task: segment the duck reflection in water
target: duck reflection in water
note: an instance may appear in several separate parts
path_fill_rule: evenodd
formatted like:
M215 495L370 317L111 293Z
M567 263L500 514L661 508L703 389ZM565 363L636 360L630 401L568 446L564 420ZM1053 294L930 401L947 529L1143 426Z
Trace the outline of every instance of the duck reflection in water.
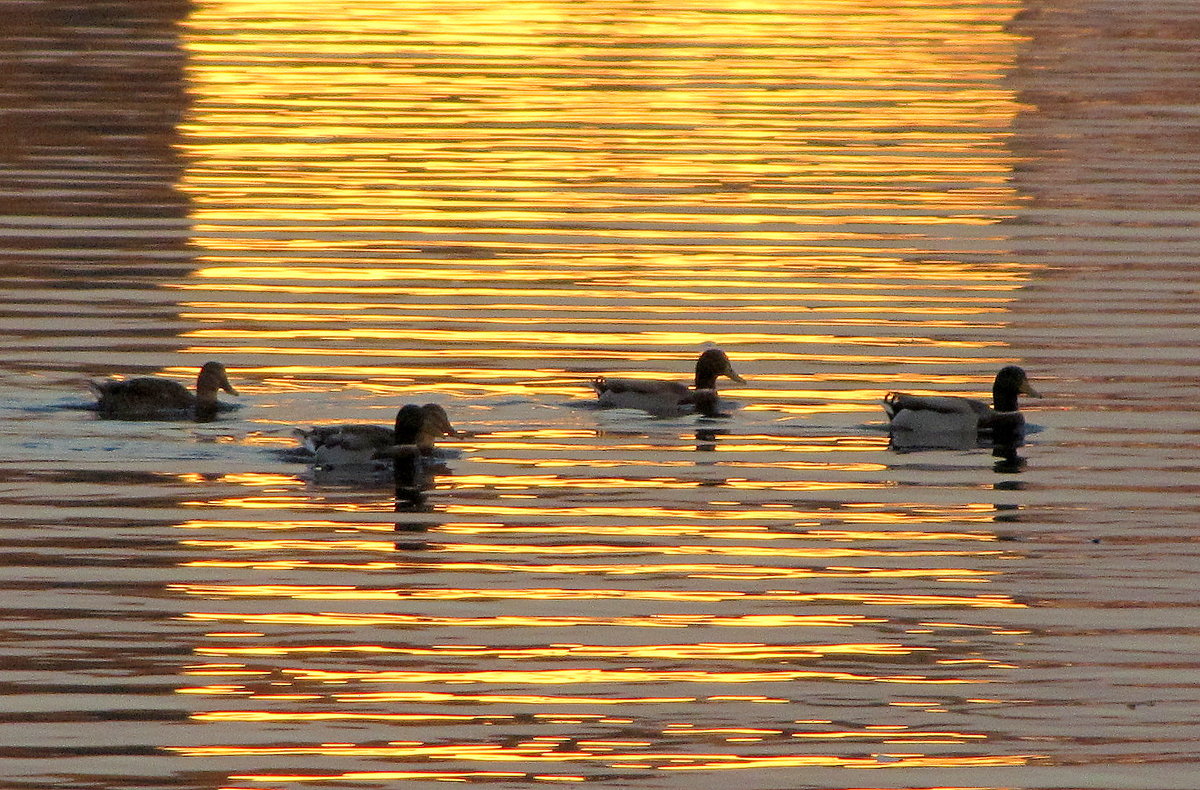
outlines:
M426 491L433 487L436 474L448 471L445 465L433 458L430 446L426 447L423 440L429 434L431 419L437 430L443 421L448 426L448 420L440 420L426 408L409 404L398 410L395 422L393 443L378 449L373 456L376 460L391 461L394 490L394 512L398 514L425 511L427 507ZM394 525L395 532L426 532L430 525L424 522L398 521ZM403 549L425 549L425 543L397 543L397 547Z
M425 503L424 491L432 485L432 472L427 468L424 452L418 442L424 428L427 417L421 407L409 404L403 407L397 412L392 444L379 447L372 456L375 460L391 460L397 511L417 507Z
M399 520L400 514L426 512L430 509L427 503L426 491L434 486L435 470L428 465L426 459L414 445L396 445L380 452L393 461L394 509L398 519L394 523L394 531L398 533L426 533L432 525L428 522ZM425 541L397 541L396 548L402 550L421 550L427 548Z
M1013 474L1018 473L1024 469L1026 462L1024 458L1018 454L1018 449L1024 442L1025 433L1023 420L1020 425L997 426L990 433L990 439L992 447L992 454L995 459L993 467L997 473L1006 474ZM1020 483L1013 482L1012 489L1021 487Z
M694 397L695 410L702 416L702 424L714 420L724 420L730 418L730 414L720 411L720 401L718 393L715 389L696 390ZM715 452L718 437L728 432L724 429L715 427L697 427L695 432L696 452Z
M994 458L993 469L996 473L1007 476L994 483L993 488L997 491L1019 491L1025 488L1025 483L1016 476L1025 469L1026 460L1018 454L1018 448L1023 444L1024 434L1023 430L1016 430L1011 427L995 429L991 432L992 454ZM1023 520L1023 507L1016 504L996 503L993 520L998 523L1015 523ZM1003 537L999 539L1013 539Z

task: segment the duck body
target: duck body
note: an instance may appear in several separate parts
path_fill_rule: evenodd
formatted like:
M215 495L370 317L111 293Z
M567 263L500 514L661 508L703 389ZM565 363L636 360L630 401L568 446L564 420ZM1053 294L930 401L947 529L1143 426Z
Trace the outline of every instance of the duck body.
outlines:
M438 437L459 435L451 424L445 411L440 405L430 403L422 406L406 405L399 410L395 426L391 427L369 424L353 424L317 427L305 430L298 429L294 432L305 450L309 452L315 464L327 468L377 465L384 459L410 455L414 452L423 456L433 455ZM393 448L410 448L401 451Z
M724 376L742 384L745 380L735 372L727 355L719 349L708 349L699 356L696 365L694 386L690 387L683 382L614 377L599 377L591 381L601 407L638 409L659 416L674 416L695 412L708 416L719 416L716 392L717 377Z
M326 467L338 467L370 463L376 452L394 444L394 430L386 426L363 424L348 424L332 426L321 426L306 430L298 429L294 432L304 448L312 455L312 460L318 465Z
M1041 396L1031 385L1024 370L1017 366L1006 366L999 371L993 384L993 406L974 398L955 396L923 396L891 391L883 398L883 406L889 420L889 428L893 435L900 433L927 435L942 434L955 436L976 435L983 433L1018 433L1024 430L1025 418L1019 410L1018 398L1021 393L1035 397Z
M211 361L202 366L198 375L195 394L177 381L160 377L140 377L88 382L89 387L97 397L96 408L101 417L120 419L194 419L198 420L211 419L217 412L235 408L233 404L222 403L217 400L218 389L234 395L239 394L229 381L225 368L220 362Z

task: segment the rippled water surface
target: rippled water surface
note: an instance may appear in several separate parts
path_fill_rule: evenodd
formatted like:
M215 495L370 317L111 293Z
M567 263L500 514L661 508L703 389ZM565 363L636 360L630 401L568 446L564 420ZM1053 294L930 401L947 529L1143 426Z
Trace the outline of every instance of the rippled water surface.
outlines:
M1200 161L1195 152L1200 7L1172 0L840 1L318 2L0 2L9 30L0 49L0 543L3 596L0 753L5 788L418 788L446 780L513 788L565 782L636 788L1194 788L1200 758L1196 571L1200 478L1195 362ZM906 452L890 446L879 398L890 389L986 396L996 369L1021 363L1045 397L1022 402L1033 429L1015 457L974 446ZM293 427L390 421L407 402L443 404L462 435L444 441L424 504L397 498L386 475L327 473L294 456ZM154 373L189 383L208 358L226 363L241 406L210 423L102 420L88 410L87 378ZM711 344L725 349L747 384L724 389L728 419L595 409L588 379L607 372L688 380L696 355Z

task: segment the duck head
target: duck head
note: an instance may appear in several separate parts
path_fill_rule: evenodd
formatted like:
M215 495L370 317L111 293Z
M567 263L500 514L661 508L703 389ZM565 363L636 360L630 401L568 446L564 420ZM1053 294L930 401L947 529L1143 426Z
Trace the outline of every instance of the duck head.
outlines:
M1018 410L1018 404L1019 394L1025 394L1034 397L1041 397L1040 393L1031 385L1024 370L1020 366L1011 365L1003 368L998 372L993 385L993 395L994 409L999 412L1013 412Z
M198 375L196 385L196 391L197 399L202 402L215 402L217 391L222 390L235 396L239 394L229 381L225 368L222 363L215 361L209 361L202 366Z
M738 383L744 383L744 379L735 372L727 355L720 349L713 348L703 352L697 361L695 375L695 390L714 389L716 380L720 376L725 376Z
M416 444L425 424L425 415L421 407L413 404L407 404L398 411L395 422L395 444L403 446Z
M425 433L431 436L460 436L459 432L452 425L444 408L437 403L427 403L420 407L424 420L423 429Z

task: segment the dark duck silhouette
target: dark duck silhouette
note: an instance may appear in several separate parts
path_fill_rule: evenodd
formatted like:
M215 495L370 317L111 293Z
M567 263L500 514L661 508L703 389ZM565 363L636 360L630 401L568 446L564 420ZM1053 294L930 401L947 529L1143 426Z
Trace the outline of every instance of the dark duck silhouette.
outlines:
M1019 366L1012 365L1002 368L996 375L993 386L993 402L991 406L978 399L958 396L923 396L891 391L883 398L883 407L889 419L889 427L892 432L910 432L918 434L944 434L969 432L1017 434L1023 431L1025 420L1019 409L1019 394L1041 397L1030 383L1025 371Z
M97 410L102 417L121 419L212 419L217 412L236 407L217 400L219 389L238 396L228 378L225 368L220 362L210 361L202 366L197 377L195 394L175 380L160 377L139 377L88 382L89 388L98 396Z
M420 406L410 404L401 408L394 427L366 424L352 424L314 427L310 429L296 429L294 433L317 465L327 468L364 465L371 465L383 458L392 457L380 453L395 447L414 447L419 454L428 456L434 452L436 440L443 436L457 436L458 432L453 427L444 408L437 404L430 403Z
M616 377L599 377L592 380L592 386L597 394L599 406L610 408L630 408L642 410L658 416L669 416L685 414L694 411L711 417L719 414L716 396L717 377L724 376L738 383L744 383L744 379L735 372L726 352L713 348L705 351L698 358L695 370L694 386L689 388L684 382Z

